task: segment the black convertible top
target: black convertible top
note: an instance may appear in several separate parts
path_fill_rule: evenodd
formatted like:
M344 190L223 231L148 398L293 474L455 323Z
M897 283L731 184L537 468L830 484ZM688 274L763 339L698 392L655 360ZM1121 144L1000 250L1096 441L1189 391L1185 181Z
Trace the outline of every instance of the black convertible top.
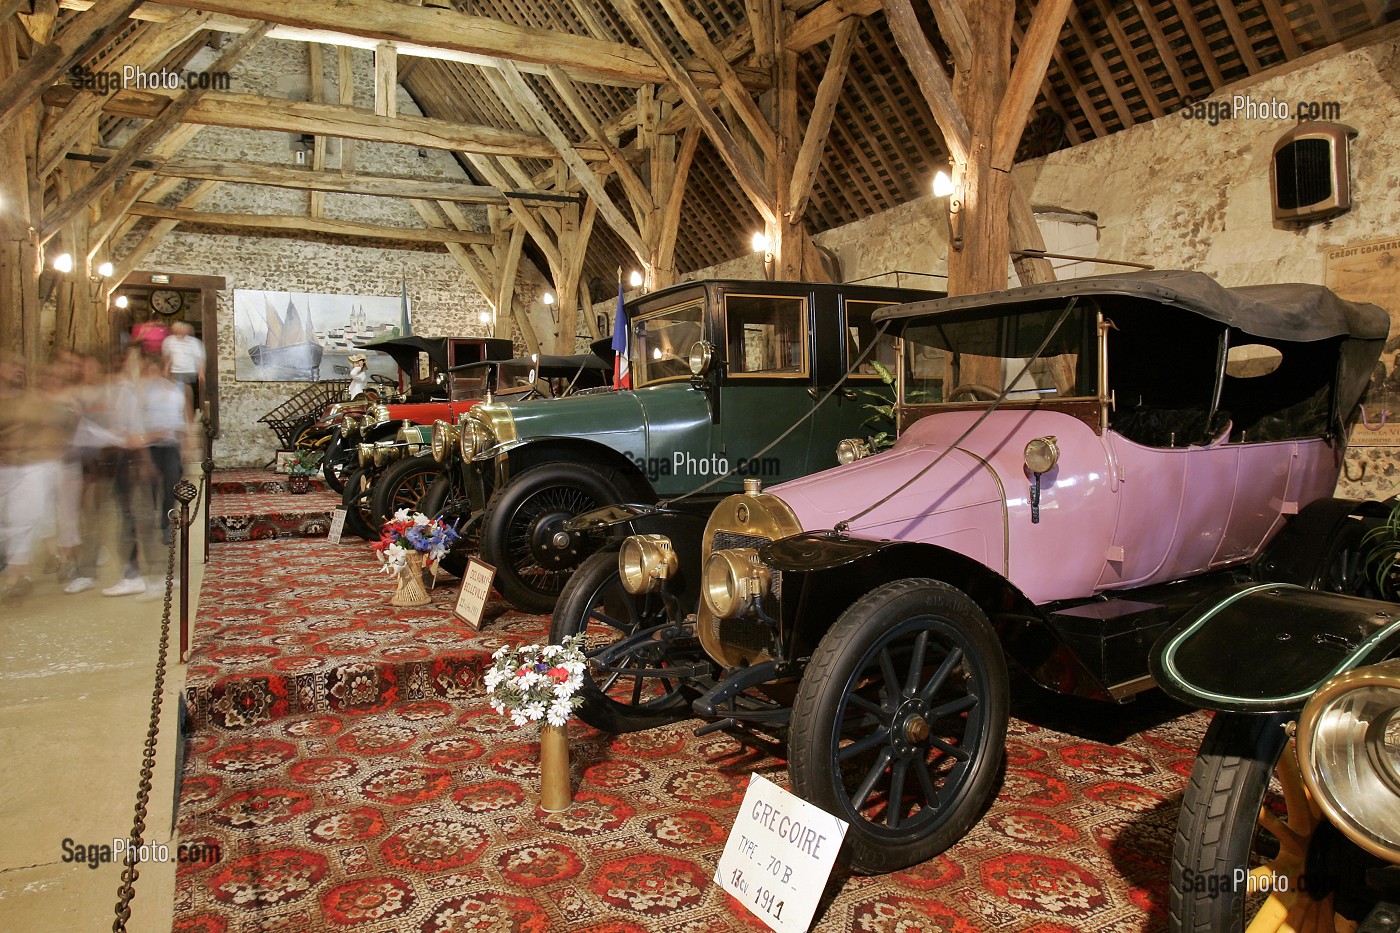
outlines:
M1114 295L1142 298L1196 313L1260 337L1305 342L1343 336L1364 340L1385 340L1389 330L1389 314L1372 304L1347 301L1321 285L1291 283L1226 288L1204 273L1178 270L1154 270L1086 277L1006 290L915 302L876 310L873 320L894 322L890 332L897 332L907 319L936 314L1044 301L1075 296Z

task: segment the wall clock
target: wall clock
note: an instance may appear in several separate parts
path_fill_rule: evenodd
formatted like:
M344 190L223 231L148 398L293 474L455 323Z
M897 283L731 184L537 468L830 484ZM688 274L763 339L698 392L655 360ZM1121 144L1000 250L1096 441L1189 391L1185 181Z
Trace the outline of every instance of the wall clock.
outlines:
M151 292L149 299L150 305L153 310L164 315L173 315L182 310L184 303L184 296L180 291L159 289Z

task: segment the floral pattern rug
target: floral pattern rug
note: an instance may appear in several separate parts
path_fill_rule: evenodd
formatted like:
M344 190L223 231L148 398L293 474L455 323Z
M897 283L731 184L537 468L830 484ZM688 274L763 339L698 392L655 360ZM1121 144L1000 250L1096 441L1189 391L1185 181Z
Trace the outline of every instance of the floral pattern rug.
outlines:
M786 764L779 756L720 734L694 737L697 720L624 736L604 735L576 721L570 725L574 806L560 815L538 810L538 729L518 729L490 709L480 687L481 668L495 646L542 639L549 622L492 603L484 631L474 635L449 614L456 586L438 586L430 608L389 611L390 578L378 575L364 543L333 548L325 541L282 540L221 546L206 576L188 688L195 725L188 737L179 819L181 841L217 844L219 860L181 866L177 883L174 931L496 931L622 933L663 930L693 933L766 929L711 880L751 772L786 786ZM1122 931L1164 929L1167 868L1176 810L1206 719L1149 696L1125 708L1038 699L1009 727L1005 776L996 803L964 839L945 854L911 869L877 877L833 877L813 927L816 931Z
M314 487L304 494L292 494L283 489L225 492L218 491L217 486L211 496L209 534L210 543L236 542L291 537L325 537L329 532L333 511L341 506L342 498L321 485Z
M211 476L212 491L216 494L277 493L289 493L286 474L276 472L270 469L248 468L217 470ZM322 476L318 474L308 478L312 490L324 491L328 488Z

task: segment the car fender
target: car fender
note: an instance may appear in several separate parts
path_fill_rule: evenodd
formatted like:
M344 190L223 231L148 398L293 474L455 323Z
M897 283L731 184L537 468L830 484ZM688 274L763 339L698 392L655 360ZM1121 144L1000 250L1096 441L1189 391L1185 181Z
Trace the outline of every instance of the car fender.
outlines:
M1163 634L1150 656L1151 671L1159 687L1174 698L1193 706L1222 712L1269 713L1296 711L1330 676L1386 658L1400 649L1400 604L1319 591L1288 583L1242 583L1196 606Z
M784 637L791 658L807 657L844 611L860 597L882 585L906 578L931 578L948 584L967 594L986 613L1008 658L1039 684L1059 692L1108 700L1106 689L1051 626L1027 596L1001 574L971 558L938 544L852 538L828 533L804 533L770 543L759 549L760 560L782 576Z
M622 473L629 481L634 497L644 501L655 501L656 495L646 477L629 456L605 444L584 437L542 435L512 441L496 446L499 453L494 459L495 488L501 488L514 476L534 467L553 462L598 463ZM473 460L474 467L490 471L492 461L482 454Z

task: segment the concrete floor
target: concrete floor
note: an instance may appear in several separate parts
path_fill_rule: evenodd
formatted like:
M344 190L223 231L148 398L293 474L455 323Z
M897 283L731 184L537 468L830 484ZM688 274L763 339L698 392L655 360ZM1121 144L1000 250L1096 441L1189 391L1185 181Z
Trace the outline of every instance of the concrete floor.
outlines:
M36 575L34 590L21 600L0 604L0 931L7 933L111 930L122 866L114 862L93 868L75 862L63 863L65 837L79 844L107 844L130 835L155 676L163 601L138 602L135 597L103 597L99 591L121 576L117 560L111 558L98 568L97 587L82 594L66 595L54 574ZM185 677L178 655L179 591L172 606L171 640L145 839L169 845L173 860L172 813L179 694ZM142 864L127 929L147 933L171 930L176 865L172 862ZM202 519L195 521L191 536L190 613L193 617L203 573ZM103 516L103 537L111 553L110 516Z

